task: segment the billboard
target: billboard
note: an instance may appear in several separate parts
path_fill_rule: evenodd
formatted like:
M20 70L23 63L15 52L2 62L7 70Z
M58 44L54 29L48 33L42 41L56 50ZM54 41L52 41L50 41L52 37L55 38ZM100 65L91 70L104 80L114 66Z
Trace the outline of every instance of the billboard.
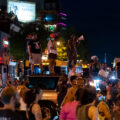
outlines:
M16 15L17 15L19 21L21 22L28 23L26 22L31 22L35 21L36 7L35 3L31 2L27 2L19 1L8 0L7 11L8 13L12 12Z

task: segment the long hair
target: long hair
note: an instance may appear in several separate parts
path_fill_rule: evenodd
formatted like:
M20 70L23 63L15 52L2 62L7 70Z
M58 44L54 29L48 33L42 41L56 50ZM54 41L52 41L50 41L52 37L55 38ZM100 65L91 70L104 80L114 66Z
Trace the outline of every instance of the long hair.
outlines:
M89 86L85 86L80 93L81 94L78 99L79 99L79 100L81 104L81 105L85 105L93 102L96 98L96 89L95 88L88 85Z

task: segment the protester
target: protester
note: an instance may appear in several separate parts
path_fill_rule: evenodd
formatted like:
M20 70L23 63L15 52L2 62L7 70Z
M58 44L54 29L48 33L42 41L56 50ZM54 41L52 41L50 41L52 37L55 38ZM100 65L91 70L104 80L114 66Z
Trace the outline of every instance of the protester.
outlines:
M55 39L55 34L53 33L50 34L50 39L48 43L48 51L49 65L49 70L50 74L55 74L55 70L54 69L56 62L55 61L57 57L57 53Z
M26 111L27 110L27 106L25 102L24 103L25 99L25 93L30 90L24 86L25 87L22 87L19 94L20 94L20 105L19 109L22 111Z
M115 104L113 108L112 119L115 120L120 120L120 99L118 99Z
M80 99L79 98L80 103L77 107L76 116L77 116L77 120L98 120L98 111L96 105L95 107L96 95L96 89L93 87L89 86L85 86L83 89L83 91L82 91Z
M76 65L77 55L77 48L79 45L81 40L84 40L84 36L82 35L78 38L76 38L75 34L72 34L70 37L69 41L68 39L68 47L67 51L68 61L68 72L71 68L71 67Z
M107 67L105 63L102 64L102 68L103 69L99 70L98 74L103 80L108 81L108 77L109 77L107 72L106 69Z
M37 37L37 34L35 33L32 34L32 39L29 41L28 46L29 59L31 64L31 70L33 75L34 73L34 64L39 64L39 66L41 69L41 74L43 72L42 59L42 50L40 42Z
M81 77L81 73L76 73L76 66L72 66L71 69L68 74L68 84L71 84L70 79L73 75L74 76Z
M27 105L27 118L30 120L42 120L42 114L40 106L38 103L38 101L40 98L39 97L40 93L38 92L41 92L37 89L32 89L26 92L25 93L25 100L24 101Z
M23 120L23 117L15 111L16 109L15 110L16 104L18 101L18 96L16 95L18 95L15 89L16 88L10 87L5 87L2 91L1 95L1 99L4 105L4 107L0 109L0 119L4 120L2 119L9 120L7 119L12 120Z
M98 73L100 69L100 63L98 61L98 57L97 56L93 56L91 57L92 61L89 68L90 74L91 79L93 79L93 77L97 77L98 75Z
M105 120L111 120L111 116L109 107L108 106L104 100L101 100L98 105L97 108L98 106L99 118L100 120L104 119Z
M62 102L67 92L68 87L67 84L67 76L61 76L59 79L57 87L57 92L58 94L57 99L58 107L60 108Z
M110 109L112 108L112 104L111 95L111 91L110 93L112 86L112 84L109 80L108 85L108 86L106 90L107 90L106 99L106 101Z
M111 97L112 103L115 103L117 98L117 96L119 92L117 87L117 83L112 83L112 86L110 90Z
M62 106L69 102L73 101L75 94L78 88L78 83L77 85L78 80L77 82L77 76L71 76L70 80L71 82L71 87L67 89L67 91L66 96L65 96L61 105Z
M6 82L7 84L7 86L12 86L12 84L11 77L9 75L8 78Z
M80 93L81 95L82 88L79 88L76 92L74 98L73 96L73 101L66 103L61 109L60 116L59 120L77 120L76 117L76 110L77 106L79 103L79 101L77 101L79 97Z

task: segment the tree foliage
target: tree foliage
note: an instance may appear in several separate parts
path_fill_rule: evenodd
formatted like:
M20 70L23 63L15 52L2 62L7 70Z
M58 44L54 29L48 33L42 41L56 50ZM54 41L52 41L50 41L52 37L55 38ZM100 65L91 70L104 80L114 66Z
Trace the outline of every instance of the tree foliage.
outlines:
M10 39L9 37L10 45L10 55L13 56L14 59L19 60L23 59L28 58L28 54L26 52L27 46L26 42L27 43L26 39L27 35L33 32L36 32L38 34L38 38L40 41L42 46L42 50L44 50L46 48L48 40L47 42L48 33L49 35L48 31L46 31L42 25L36 25L32 23L30 24L25 24L24 26L19 33L11 32Z
M85 63L89 61L90 53L89 55L88 46L88 40L86 36L86 35L83 34L85 38L85 39L83 42L82 40L78 48L77 49L77 55L78 53L77 59L80 59L78 60L82 59ZM68 44L68 41L70 37L70 35L74 33L76 36L76 37L80 37L78 36L82 35L82 33L78 33L72 28L68 28L65 30L60 32L60 36L62 37L62 41L65 41L63 43L66 48L67 48Z

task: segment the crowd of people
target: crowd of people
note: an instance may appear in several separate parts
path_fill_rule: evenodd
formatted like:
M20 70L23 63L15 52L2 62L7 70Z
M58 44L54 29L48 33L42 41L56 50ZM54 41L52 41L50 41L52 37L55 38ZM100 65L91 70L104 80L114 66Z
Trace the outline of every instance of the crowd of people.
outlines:
M115 80L114 82L109 80L107 74L104 73L106 69L106 65L104 62L100 68L100 64L96 58L94 63L94 59L90 64L90 69L89 67L90 74L88 78L84 78L81 73L76 73L75 66L72 66L71 70L69 72L68 76L61 76L59 79L56 90L58 95L57 100L58 108L59 108L57 112L58 112L59 120L119 120L120 112L120 89L119 80ZM42 110L38 101L42 100L41 99L41 91L39 87L33 88L29 88L29 82L23 82L22 80L20 84L17 80L11 83L9 78L7 82L7 86L6 87L2 89L0 96L0 119L21 120L51 120L51 118L42 118L43 116ZM103 78L105 78L100 81L99 86L99 90L94 86L89 83L93 82L94 77L99 76Z
M27 83L26 85L22 83L22 84L17 85L19 86L14 86L13 84L9 84L4 88L3 89L0 96L0 119L3 120L42 120L42 114L40 106L38 103L38 100L39 102L41 96L40 95L40 90L38 88L30 89L27 87Z
M92 56L89 68L89 76L84 77L82 73L76 73L76 67L77 45L79 45L81 40L85 40L83 36L76 38L74 34L72 34L68 43L68 68L69 72L68 75L64 75L59 78L56 90L57 94L57 108L58 118L55 119L64 120L120 120L120 82L118 79L110 80L110 76L112 72L111 69L107 69L107 65L104 63L101 65L98 60L98 56ZM38 86L31 88L29 86L29 81L25 82L16 80L12 82L8 76L8 80L6 82L7 86L4 87L0 93L0 120L52 120L49 115L44 117L42 109L39 103L42 95L41 88ZM43 68L41 59L42 55L42 50L40 42L37 37L37 33L32 33L30 37L30 41L28 43L28 48L29 58L31 65L31 69L32 75L34 72L34 64L39 64L42 73L43 72ZM50 39L48 43L48 55L50 63L49 68L50 74L55 74L54 68L55 64L55 59L57 58L57 54L55 42L55 34L50 34ZM98 77L101 79L97 82Z
M62 120L119 120L120 114L120 83L119 79L114 79L114 80L110 78L112 72L110 68L108 69L106 64L104 62L101 66L100 64L98 61L98 60L97 56L93 56L90 64L89 71L89 77L87 78L85 78L81 75L77 73L75 73L75 67L73 66L70 71L68 75L68 80L63 79L63 82L60 82L59 86L58 103L58 104L60 108L60 115L59 119ZM98 79L99 77L99 82L96 84L98 85L94 84Z

